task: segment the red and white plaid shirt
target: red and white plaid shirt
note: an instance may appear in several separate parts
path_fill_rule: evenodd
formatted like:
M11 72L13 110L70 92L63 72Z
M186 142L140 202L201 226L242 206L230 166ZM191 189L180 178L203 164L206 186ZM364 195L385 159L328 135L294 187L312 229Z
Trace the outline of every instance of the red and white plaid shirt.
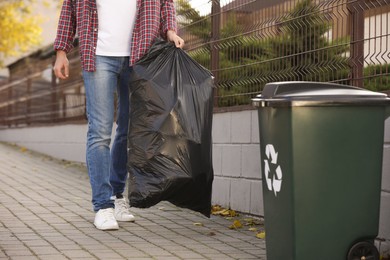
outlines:
M76 27L79 40L79 49L81 60L82 68L87 71L95 71L95 53L97 44L98 26L98 21L96 0L64 0L60 16L57 31L57 35L54 44L54 50L63 50L68 53L74 47L73 43L76 33ZM176 16L173 0L137 0L137 13L132 36L130 59L130 66L138 60L146 53L154 39L159 36L166 37L166 32L169 30L177 31Z

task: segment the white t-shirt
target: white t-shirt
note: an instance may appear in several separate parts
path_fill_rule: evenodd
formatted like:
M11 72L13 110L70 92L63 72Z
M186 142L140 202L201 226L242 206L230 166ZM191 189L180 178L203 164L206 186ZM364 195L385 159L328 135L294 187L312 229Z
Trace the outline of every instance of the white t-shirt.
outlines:
M97 0L98 18L98 36L96 52L97 55L108 56L116 56L121 57L130 55L130 46L132 33L135 21L136 11L136 0Z

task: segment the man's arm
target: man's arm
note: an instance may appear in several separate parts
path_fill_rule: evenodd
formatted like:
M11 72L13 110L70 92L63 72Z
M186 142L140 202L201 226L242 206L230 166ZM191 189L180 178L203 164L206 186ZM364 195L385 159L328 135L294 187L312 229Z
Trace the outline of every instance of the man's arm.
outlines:
M168 30L167 33L167 40L173 42L174 42L175 46L178 48L183 48L184 46L184 40L175 33L177 32L170 30Z
M69 61L68 61L66 52L62 50L57 50L55 64L53 68L54 74L55 74L57 78L63 79L67 79L69 76Z
M64 50L67 54L73 47L73 43L76 32L76 18L75 0L64 0L63 3L59 19L56 38L54 42L54 50Z
M174 42L176 47L179 48L183 48L184 44L184 40L180 37L177 34L177 29L176 12L174 7L173 0L162 0L163 2L161 8L161 22L162 34L166 37L168 41Z
M66 79L69 75L69 62L66 55L73 47L73 43L76 32L76 17L74 4L74 0L64 0L62 7L58 25L56 38L54 42L54 48L56 51L56 60L53 69L56 76L61 79Z

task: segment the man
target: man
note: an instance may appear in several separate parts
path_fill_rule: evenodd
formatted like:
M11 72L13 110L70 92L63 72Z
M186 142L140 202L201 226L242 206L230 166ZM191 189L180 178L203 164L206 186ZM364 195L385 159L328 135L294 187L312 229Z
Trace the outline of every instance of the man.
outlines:
M134 216L130 213L128 205L123 195L127 177L127 141L129 110L129 77L132 65L146 53L152 42L156 37L161 36L172 42L179 48L183 48L184 42L176 33L177 28L173 0L64 0L59 20L54 47L56 51L56 61L53 69L56 76L61 79L69 78L69 63L66 54L71 50L76 31L79 39L79 48L84 82L86 93L86 101L88 124L86 162L92 190L92 201L95 214L94 226L101 230L115 230L119 228L117 221L134 221ZM112 126L114 119L114 100L115 92L117 93L118 107L116 123L117 127L114 141L110 150Z

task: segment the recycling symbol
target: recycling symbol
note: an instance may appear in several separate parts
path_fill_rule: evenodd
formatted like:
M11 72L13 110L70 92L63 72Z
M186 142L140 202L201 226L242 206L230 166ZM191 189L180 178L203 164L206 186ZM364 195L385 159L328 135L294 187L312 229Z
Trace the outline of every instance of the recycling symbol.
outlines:
M282 184L282 170L280 166L277 162L278 157L278 153L275 150L274 146L271 144L267 144L265 148L265 154L267 158L267 159L264 160L264 168L265 178L268 190L274 192L275 196L277 196L277 193L280 192Z

